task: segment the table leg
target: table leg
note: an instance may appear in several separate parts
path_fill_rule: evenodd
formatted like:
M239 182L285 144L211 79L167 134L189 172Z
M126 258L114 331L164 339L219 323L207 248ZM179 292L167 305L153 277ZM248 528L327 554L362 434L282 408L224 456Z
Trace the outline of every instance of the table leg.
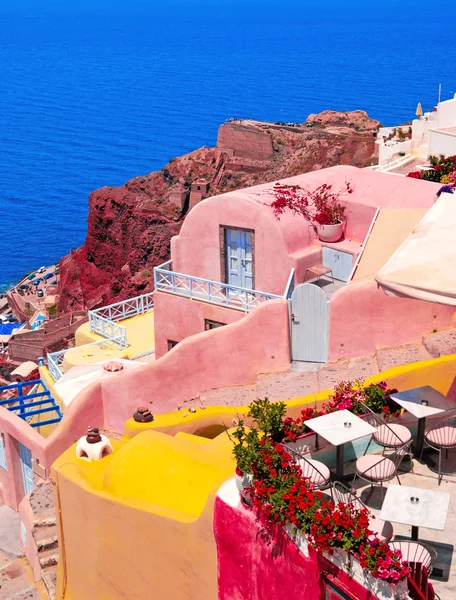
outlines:
M336 480L338 481L342 481L344 474L344 446L345 445L341 444L336 447Z
M426 421L426 418L419 418L418 421L418 426L416 442L414 448L414 453L415 457L420 458L424 443L424 437Z
M418 541L418 537L419 527L417 526L412 526L411 537L412 541Z

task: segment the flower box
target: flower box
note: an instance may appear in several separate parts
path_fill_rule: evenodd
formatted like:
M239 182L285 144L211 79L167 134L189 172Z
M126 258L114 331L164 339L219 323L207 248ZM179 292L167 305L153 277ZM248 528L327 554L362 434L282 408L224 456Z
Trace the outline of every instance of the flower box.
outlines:
M343 571L378 598L378 600L411 600L408 591L408 587L406 578L396 583L390 583L374 577L367 569L363 569L357 559L345 550L338 548L334 548L331 556L326 553L323 554L324 558L338 568ZM309 552L307 538L306 534L299 531L291 525L287 525L284 529L289 536L294 542L301 553L307 558L309 558Z

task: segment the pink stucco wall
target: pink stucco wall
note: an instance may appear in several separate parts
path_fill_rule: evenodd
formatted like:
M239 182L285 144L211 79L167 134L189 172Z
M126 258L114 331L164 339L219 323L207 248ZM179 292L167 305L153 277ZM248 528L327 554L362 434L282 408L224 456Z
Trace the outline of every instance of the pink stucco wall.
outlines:
M283 294L290 269L294 268L301 274L307 265L320 263L320 245L309 223L300 217L285 213L278 222L269 206L273 198L271 194L273 182L205 199L193 209L185 220L180 234L172 239L171 252L174 271L217 281L222 281L220 252L221 248L220 226L255 230L254 288L279 295ZM336 189L349 179L355 189L347 204L347 217L346 238L363 242L377 207L398 208L411 208L430 207L435 200L435 195L439 188L438 184L347 166L338 166L309 173L283 180L284 183L315 187L324 182L332 183Z
M217 495L214 508L214 533L217 547L219 600L270 600L275 599L298 600L326 600L326 588L323 573L332 581L336 581L341 592L347 594L343 597L359 600L375 600L372 594L311 549L307 559L299 550L282 528L266 529L256 517L254 512L239 505L234 507L227 504Z
M373 279L351 284L340 289L332 296L330 306L330 321L329 360L373 354L378 346L393 346L421 341L423 333L450 326L454 312L454 307L411 299L387 296Z
M222 281L220 226L231 227L239 227L254 230L254 286L256 290L277 294L283 294L290 270L295 264L290 255L284 235L283 224L294 221L294 234L302 237L308 245L312 233L303 219L294 219L292 215L286 215L279 223L274 217L271 210L253 197L245 194L235 198L220 196L204 200L191 211L184 222L180 235L172 239L171 252L174 271L216 281Z
M6 459L8 470L0 469L0 484L2 491L5 504L16 509L25 494L23 484L19 446L19 441L30 449L33 457L39 459L40 464L46 464L46 454L44 446L44 439L24 421L14 414L2 407L0 409L0 431L2 432L5 448ZM36 475L34 480L38 483L40 480Z
M37 431L16 415L0 406L0 430L3 434L8 470L0 469L0 485L5 503L16 511L25 495L19 449L19 442L31 450L32 459L38 458L40 464L48 475L51 465L57 457L87 431L88 426L104 423L102 397L91 396L81 398L79 402L72 404L68 407L62 420L54 430L47 438L43 438ZM35 484L43 480L35 473Z
M217 306L208 303L193 301L178 296L155 291L154 296L155 338L155 349L156 357L159 358L168 352L167 340L179 342L190 336L205 331L205 319L230 324L240 320L245 316L244 312Z
M124 372L118 378L101 381L106 427L122 432L124 423L134 412L139 405L150 406L152 413L163 413L175 410L177 403L193 398L206 389L253 383L259 373L278 372L287 370L290 364L290 355L288 319L288 308L286 300L271 300L259 306L239 321L226 326L187 337L173 349L155 362L138 369ZM96 394L94 385L86 391L81 393L78 399L85 393Z

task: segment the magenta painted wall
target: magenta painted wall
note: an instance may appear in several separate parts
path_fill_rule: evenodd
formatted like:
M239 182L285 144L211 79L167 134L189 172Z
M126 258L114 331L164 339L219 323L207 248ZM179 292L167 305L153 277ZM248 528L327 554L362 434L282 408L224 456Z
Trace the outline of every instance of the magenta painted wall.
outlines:
M375 600L374 596L367 590L313 550L309 548L309 558L303 555L282 528L265 529L254 512L239 505L235 507L229 506L217 495L214 507L214 533L217 547L219 600L325 600L326 594L323 570L348 598L359 600Z
M296 268L299 275L298 282L302 281L300 274L310 265L319 264L322 250L310 224L299 217L286 213L277 221L268 205L273 198L270 192L274 183L270 183L220 195L204 200L189 213L178 236L172 239L171 250L174 271L221 282L220 243L220 226L251 229L255 231L255 289L281 295L284 291L291 267ZM314 187L324 182L330 182L337 188L346 181L350 180L355 190L347 205L348 218L346 232L346 237L362 243L378 206L393 208L412 208L429 207L435 202L435 195L439 188L438 184L347 166L338 166L286 179L286 183Z
M290 353L288 327L288 308L286 300L271 300L256 308L242 319L230 325L188 337L172 350L155 362L138 369L123 372L115 379L111 378L101 382L106 427L121 432L125 421L130 418L138 406L150 406L152 413L164 413L175 410L177 403L196 397L202 390L253 383L258 373L278 372L287 370L290 364ZM94 384L85 393L96 393Z
M356 283L352 283L340 289L332 296L330 306L330 323L329 360L373 354L378 346L393 346L421 341L423 333L450 326L455 310L449 306L410 299L387 296L373 279Z
M225 308L202 302L192 301L178 296L156 291L154 295L155 346L156 357L159 358L168 352L167 342L170 340L179 342L187 337L205 331L205 319L230 324L240 320L245 316L244 312Z
M323 600L323 586L320 580L320 572L316 552L310 551L308 560L298 551L295 545L281 529L277 529L273 538L269 540L264 538L261 524L257 521L253 512L240 506L236 508L227 505L220 497L216 497L214 509L214 533L216 541L218 565L219 600L259 600L274 599L301 600L305 599Z

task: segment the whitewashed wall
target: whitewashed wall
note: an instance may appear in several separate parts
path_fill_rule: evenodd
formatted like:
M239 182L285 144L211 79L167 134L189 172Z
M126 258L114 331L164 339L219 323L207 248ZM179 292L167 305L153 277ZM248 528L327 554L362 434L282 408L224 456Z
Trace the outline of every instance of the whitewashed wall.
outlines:
M430 130L429 135L429 155L434 155L438 156L442 154L446 156L451 156L456 155L456 134L452 134L442 131Z

